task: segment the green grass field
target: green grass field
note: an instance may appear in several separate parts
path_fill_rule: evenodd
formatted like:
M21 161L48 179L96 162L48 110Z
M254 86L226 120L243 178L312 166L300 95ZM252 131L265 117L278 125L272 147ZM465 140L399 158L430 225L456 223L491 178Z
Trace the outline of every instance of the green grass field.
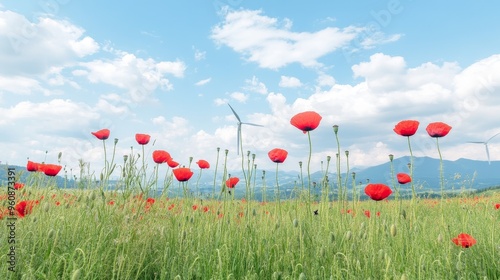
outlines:
M228 197L224 200L202 200L191 198L157 198L153 201L131 196L126 199L119 193L85 190L27 189L16 192L17 200L38 200L31 212L23 218L18 217L15 224L15 272L8 271L10 245L6 242L10 233L6 226L7 216L3 217L4 226L0 233L1 270L0 279L500 279L500 211L494 207L500 200L500 195L431 200L423 199L398 201L324 202L309 204L301 200L283 200L279 211L277 202L261 203L253 201L235 200ZM478 242L469 248L458 246L451 240L463 232L473 236ZM5 195L2 199L3 208L8 204Z

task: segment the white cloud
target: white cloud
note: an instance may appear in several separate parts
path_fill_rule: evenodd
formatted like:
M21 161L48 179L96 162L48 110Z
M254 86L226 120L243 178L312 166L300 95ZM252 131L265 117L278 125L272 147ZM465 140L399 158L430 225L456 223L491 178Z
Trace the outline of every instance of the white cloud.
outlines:
M291 63L299 63L307 67L313 67L322 65L317 60L323 56L336 50L346 45L357 36L358 30L351 28L342 29L329 27L315 32L294 32L290 30L292 25L290 20L286 19L280 24L277 19L262 15L262 11L240 10L236 11L228 11L225 15L224 21L213 28L211 36L218 44L227 46L240 53L249 61L258 63L260 67L266 68L277 69Z
M195 50L193 46L194 51L194 57L196 61L200 61L205 59L206 57L206 53L205 51L201 51L197 49L196 48Z
M204 79L199 81L194 84L197 86L201 86L206 84L210 82L211 80L211 78L206 78L208 79Z
M279 84L280 87L291 88L301 87L302 85L301 81L298 78L294 77L285 76L281 76Z
M225 98L217 98L214 100L214 104L218 106L224 105L228 103L229 100Z
M182 77L186 68L183 62L171 62L163 61L157 62L152 59L141 59L130 53L121 52L118 58L111 60L96 60L80 63L80 66L84 68L73 72L77 75L86 75L90 82L95 83L102 83L109 84L128 91L133 101L141 101L149 97L152 92L158 89L165 91L173 90L173 86L165 74L171 74L177 77Z
M267 94L268 92L268 90L265 84L259 81L259 80L257 77L253 76L252 79L246 79L244 89L250 91L262 94Z
M245 94L241 92L234 92L230 94L230 97L235 100L242 103L246 102L248 99L248 95Z
M90 55L98 51L99 45L90 37L84 35L84 30L65 20L57 20L45 17L38 18L38 22L32 22L22 15L11 11L0 11L0 52L0 59L3 67L0 68L0 74L12 76L23 74L41 74L53 67L68 65L76 61L80 58Z
M316 80L318 86L321 87L326 86L330 87L334 86L336 82L334 77L321 72L320 72L317 79Z
M35 92L45 92L45 89L40 85L39 81L28 77L20 76L4 77L0 75L0 88L2 91L6 91L14 93L23 94L29 94Z
M23 123L22 129L24 134L33 133L46 133L66 131L69 133L79 128L87 127L90 123L99 120L99 115L94 109L83 103L77 103L70 100L54 99L47 102L38 103L27 101L20 102L10 108L0 108L0 113L3 117L0 121L0 125L7 125L15 123Z

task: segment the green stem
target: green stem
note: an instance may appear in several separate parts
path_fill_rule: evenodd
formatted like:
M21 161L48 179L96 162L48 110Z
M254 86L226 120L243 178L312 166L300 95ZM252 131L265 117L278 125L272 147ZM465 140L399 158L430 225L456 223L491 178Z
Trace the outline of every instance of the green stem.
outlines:
M277 191L277 195L278 209L279 219L281 219L281 208L280 195L280 191L278 177L278 163L276 163L276 181Z
M309 154L307 167L308 179L308 202L310 208L311 202L311 178L310 169L310 165L312 154L312 146L310 133L308 130L307 135L308 135L309 149Z
M413 155L411 146L410 142L410 138L411 137L407 136L408 143L410 154L410 173L411 181L412 197L412 201L415 200L416 196L416 194L414 186L413 169L414 168L413 163Z

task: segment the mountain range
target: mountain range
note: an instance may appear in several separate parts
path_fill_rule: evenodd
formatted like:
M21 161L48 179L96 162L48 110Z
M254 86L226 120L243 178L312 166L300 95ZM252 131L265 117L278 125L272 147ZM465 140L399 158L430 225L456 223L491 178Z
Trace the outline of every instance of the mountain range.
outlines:
M489 162L466 159L459 159L454 161L443 160L443 175L444 189L447 193L451 192L480 190L500 185L500 161ZM411 191L409 184L400 186L395 178L397 173L409 173L410 156L405 156L379 165L365 168L354 168L347 173L342 173L340 177L342 186L347 187L351 196L353 187L363 196L362 191L367 183L382 183L394 187L400 188L402 195L408 195ZM413 185L418 193L433 194L439 194L441 190L440 160L428 157L413 157ZM198 181L198 175L197 170L188 183L191 192L197 191L200 196L218 195L223 185L220 168L214 185L214 173L209 170L204 170ZM278 181L280 189L280 196L284 198L296 196L299 190L305 190L309 188L307 173L301 174L297 171L279 171ZM268 199L276 196L276 175L274 171L255 170L249 185L255 199L262 199L265 189ZM329 193L333 196L337 195L338 185L338 175L331 170L337 168L333 165L328 173L320 171L311 174L311 188L315 196L319 195L325 186L329 186ZM244 197L246 190L246 186L242 170L230 172L232 177L239 177L240 181L234 190L237 197ZM75 181L56 176L57 185L61 188L76 186ZM20 176L20 182L26 182L29 173L24 166L12 166ZM4 187L7 183L7 166L3 164L0 168L0 182ZM177 183L175 179L169 190L170 195L178 195ZM109 184L116 184L119 182L113 181ZM159 182L160 187L164 182Z

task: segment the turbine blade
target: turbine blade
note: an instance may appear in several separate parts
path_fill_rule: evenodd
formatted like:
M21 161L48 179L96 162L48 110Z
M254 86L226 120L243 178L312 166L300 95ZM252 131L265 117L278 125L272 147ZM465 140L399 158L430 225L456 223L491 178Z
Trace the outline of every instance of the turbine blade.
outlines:
M237 119L240 124L241 122L240 117L238 115L229 103L228 104L228 105Z
M484 144L487 142L477 141L472 141L474 142L470 141L466 143L468 143Z
M485 146L488 162L489 164L491 164L490 159L489 149L487 144L486 142Z
M253 126L264 127L263 125L250 123L243 122L240 124L244 124Z
M492 139L500 134L500 132L496 134L489 138L486 142L487 143Z

